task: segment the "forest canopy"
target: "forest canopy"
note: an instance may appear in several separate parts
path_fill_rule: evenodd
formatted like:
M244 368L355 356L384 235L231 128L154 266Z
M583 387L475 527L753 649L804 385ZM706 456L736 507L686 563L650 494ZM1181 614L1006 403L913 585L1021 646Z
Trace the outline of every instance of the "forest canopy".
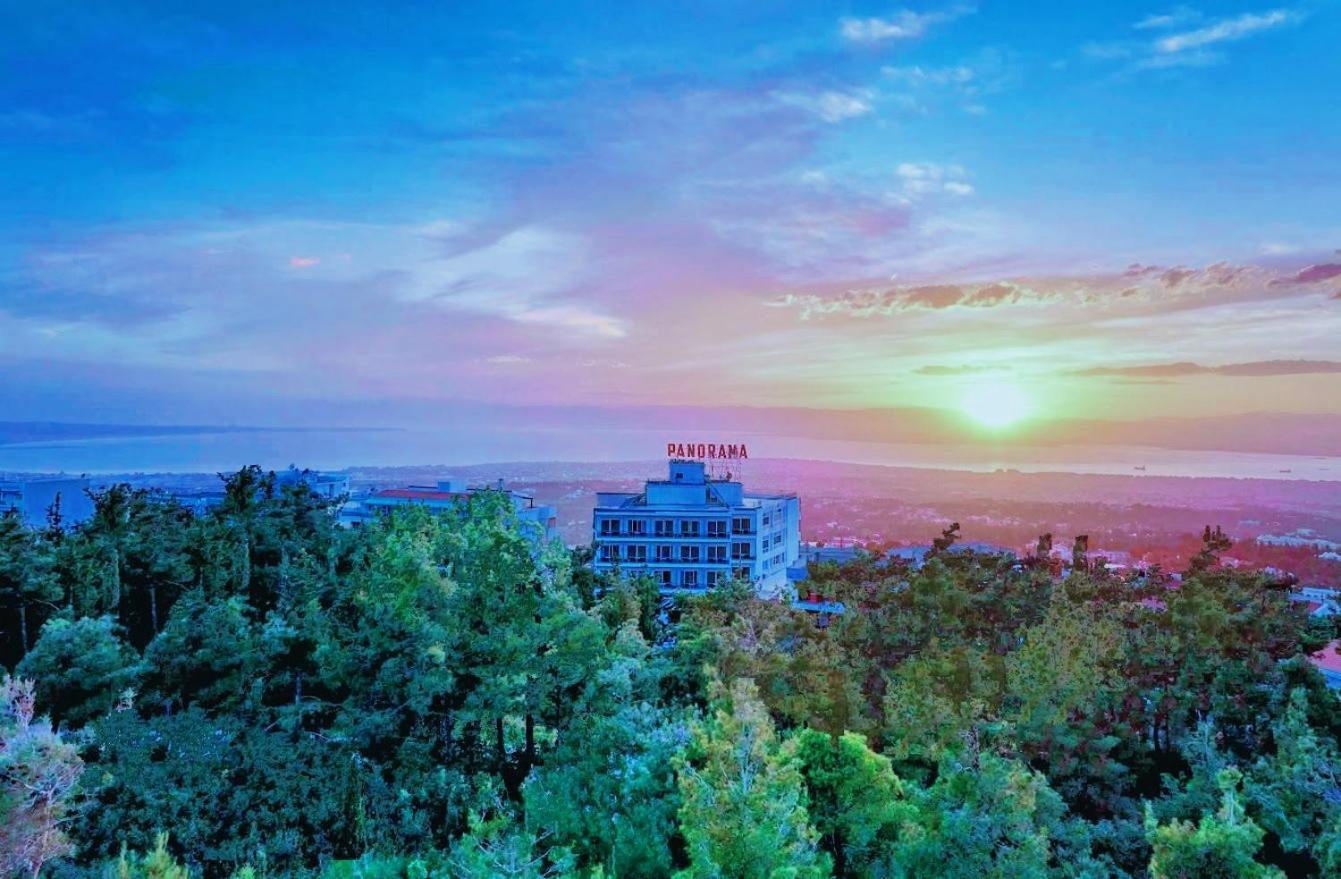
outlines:
M829 618L756 598L745 584L668 600L648 580L595 576L587 552L528 542L503 501L483 491L444 515L407 507L365 529L338 529L330 502L253 467L226 476L224 503L199 517L154 492L118 485L96 492L94 517L73 529L0 520L0 628L0 873L38 877L576 877L794 879L805 877L1248 877L1341 876L1341 704L1306 657L1336 635L1329 622L1310 619L1274 576L1219 565L1228 538L1207 529L1204 551L1182 575L1112 572L1079 554L1064 573L1044 561L955 551L956 529L947 529L923 566L871 557L812 568L809 586L846 610Z

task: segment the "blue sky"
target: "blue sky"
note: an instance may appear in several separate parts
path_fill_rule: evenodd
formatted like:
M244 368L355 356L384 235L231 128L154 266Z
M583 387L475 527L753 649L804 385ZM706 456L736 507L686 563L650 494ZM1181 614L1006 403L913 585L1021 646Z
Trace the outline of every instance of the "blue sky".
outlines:
M0 397L11 418L191 418L284 421L286 401L473 400L628 405L658 402L905 406L957 398L970 374L1003 384L1042 384L1062 406L1126 418L1258 410L1341 412L1333 371L1174 374L1136 392L1110 372L1186 360L1211 365L1330 358L1341 326L1341 281L1325 267L1341 262L1341 11L1335 3L708 4L690 13L681 4L2 3L0 13L0 365L15 379ZM1009 297L910 293L931 286L1013 284ZM1134 263L1154 270L1122 280Z

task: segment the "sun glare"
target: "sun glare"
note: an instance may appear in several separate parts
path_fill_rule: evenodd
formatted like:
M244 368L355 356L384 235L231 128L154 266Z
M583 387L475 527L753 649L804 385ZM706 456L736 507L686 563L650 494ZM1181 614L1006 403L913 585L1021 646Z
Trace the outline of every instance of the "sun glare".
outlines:
M1029 416L1032 408L1029 398L1021 388L1011 382L1001 381L986 381L976 384L967 390L960 402L960 410L968 417L982 426L994 430L1002 430Z

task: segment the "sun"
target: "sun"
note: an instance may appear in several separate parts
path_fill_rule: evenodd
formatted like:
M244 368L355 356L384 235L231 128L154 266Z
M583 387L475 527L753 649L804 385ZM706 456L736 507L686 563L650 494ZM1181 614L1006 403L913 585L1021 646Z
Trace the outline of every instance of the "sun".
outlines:
M960 401L959 408L968 418L991 430L1003 430L1029 416L1033 407L1028 395L1017 385L1012 382L1003 380L986 380L978 383L967 389Z

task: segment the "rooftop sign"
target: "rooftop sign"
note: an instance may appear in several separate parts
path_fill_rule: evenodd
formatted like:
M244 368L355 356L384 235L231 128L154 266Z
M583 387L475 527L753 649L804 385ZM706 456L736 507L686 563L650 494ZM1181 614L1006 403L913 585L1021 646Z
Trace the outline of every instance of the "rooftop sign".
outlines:
M696 443L667 443L667 456L676 459L729 460L742 460L749 458L746 444Z

